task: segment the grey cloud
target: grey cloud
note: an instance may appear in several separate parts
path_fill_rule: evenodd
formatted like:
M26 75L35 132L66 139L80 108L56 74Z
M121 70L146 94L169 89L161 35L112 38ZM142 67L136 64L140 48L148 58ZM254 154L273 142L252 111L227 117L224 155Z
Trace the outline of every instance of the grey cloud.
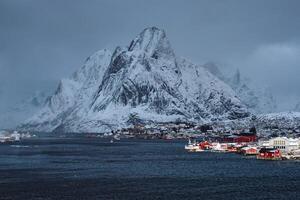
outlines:
M176 53L193 61L200 63L210 60L226 64L225 70L239 68L253 79L267 79L262 83L271 85L277 97L292 96L300 100L300 93L296 85L300 84L296 77L299 72L299 60L294 57L275 48L280 43L297 49L300 32L300 15L298 10L300 2L296 0L254 0L250 1L230 0L226 1L214 0L168 0L164 1L158 0L101 0L21 0L0 0L0 61L1 67L0 78L3 83L3 91L7 103L20 99L36 90L53 90L59 79L68 76L81 65L87 56L100 49L107 48L112 49L118 45L127 45L134 36L147 26L156 26L165 29ZM271 60L272 54L281 59L274 64ZM283 73L280 68L286 62ZM271 56L264 58L263 53ZM293 86L287 91L289 85ZM292 41L289 45L286 41Z

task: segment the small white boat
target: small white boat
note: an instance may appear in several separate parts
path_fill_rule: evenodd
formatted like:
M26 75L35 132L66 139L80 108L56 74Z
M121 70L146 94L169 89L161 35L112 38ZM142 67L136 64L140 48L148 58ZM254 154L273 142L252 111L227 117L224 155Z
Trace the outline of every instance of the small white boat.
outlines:
M212 143L212 151L215 152L226 152L227 150L227 145L223 144L218 143L220 142L214 142L216 143Z
M118 135L114 135L113 138L114 139L119 141L120 140L120 136Z
M190 138L189 141L187 145L185 145L185 150L187 150L191 152L201 152L205 150L201 149L199 145L196 141L192 142L191 142Z

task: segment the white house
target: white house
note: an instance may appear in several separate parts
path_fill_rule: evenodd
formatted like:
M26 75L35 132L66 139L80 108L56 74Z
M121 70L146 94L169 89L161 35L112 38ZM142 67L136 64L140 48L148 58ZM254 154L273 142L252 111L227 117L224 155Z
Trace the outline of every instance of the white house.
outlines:
M265 147L270 147L275 148L281 150L281 152L286 153L288 153L292 151L293 150L300 149L300 140L298 137L297 139L284 137L275 137L277 138L273 138L267 141L260 141L259 144L260 146Z

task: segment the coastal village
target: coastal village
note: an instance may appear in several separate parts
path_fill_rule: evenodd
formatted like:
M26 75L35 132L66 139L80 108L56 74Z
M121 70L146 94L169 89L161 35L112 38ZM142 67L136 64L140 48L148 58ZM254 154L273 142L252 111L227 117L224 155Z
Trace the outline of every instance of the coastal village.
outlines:
M257 159L270 160L277 160L300 159L300 127L297 127L284 129L276 127L270 127L257 130L254 126L249 128L235 129L231 127L223 127L206 124L207 125L199 125L189 122L175 122L169 123L150 123L146 124L140 123L124 128L118 130L100 134L98 133L87 133L83 136L92 138L96 137L105 138L111 138L111 142L117 141L121 139L128 139L132 138L141 139L181 140L189 141L184 147L188 152L212 152L235 153L247 156L256 156ZM36 134L18 132L16 131L0 131L0 143L11 142L18 142L22 139L36 137Z
M23 139L35 137L37 136L34 134L30 134L29 132L23 133L21 133L17 131L0 130L0 143L8 143L19 142Z
M224 137L222 141L220 142L201 141L201 142L196 141L196 140L192 143L190 139L189 142L185 147L186 150L190 152L205 152L203 151L236 153L247 156L256 156L257 159L268 160L279 160L300 159L300 138L277 137L269 139L266 138L258 140L255 133L240 133L242 134L232 136Z
M111 136L116 139L123 138L161 139L166 140L181 139L188 141L188 145L185 145L185 149L190 152L212 152L235 153L247 156L256 156L257 159L270 160L300 159L300 128L298 127L284 129L276 127L270 127L257 131L255 127L239 129L227 128L208 125L198 125L191 123L185 123L180 122L176 123L163 123L143 125L144 124L138 124L130 127L104 134L104 137L109 137Z

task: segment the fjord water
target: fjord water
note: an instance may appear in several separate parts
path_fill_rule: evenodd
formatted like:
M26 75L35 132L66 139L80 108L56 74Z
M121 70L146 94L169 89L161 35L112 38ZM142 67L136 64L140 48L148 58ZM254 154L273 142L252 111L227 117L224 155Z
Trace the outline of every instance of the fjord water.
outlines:
M219 199L300 199L300 162L294 161L281 161L277 162L256 160L252 157L245 157L235 154L211 153L189 153L184 150L185 141L139 140L130 139L110 143L108 139L90 138L40 138L27 140L14 144L0 144L0 199Z

